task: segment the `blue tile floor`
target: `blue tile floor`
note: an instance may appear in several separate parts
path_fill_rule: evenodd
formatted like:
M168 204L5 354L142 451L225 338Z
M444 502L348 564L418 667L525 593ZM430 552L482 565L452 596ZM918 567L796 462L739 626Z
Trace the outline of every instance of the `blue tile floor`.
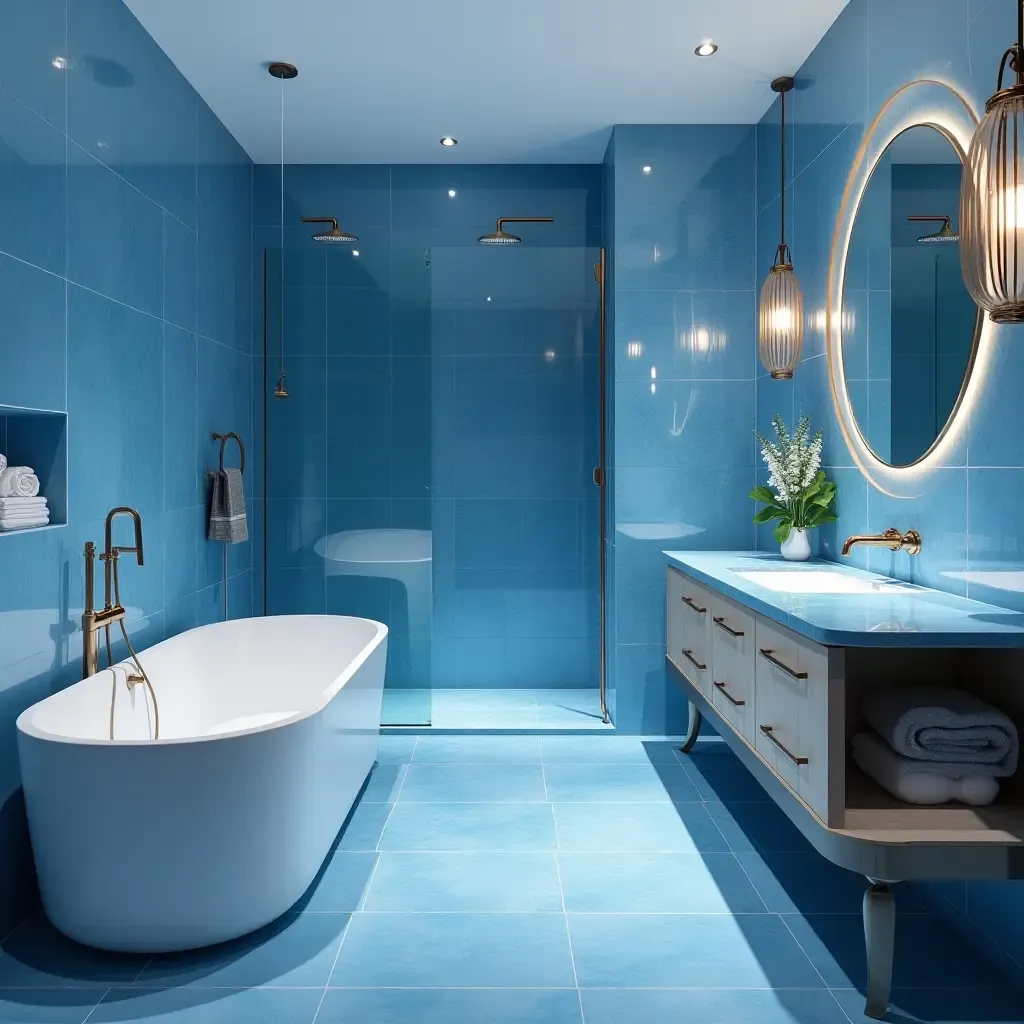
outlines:
M5 938L0 955L0 1022L154 1022L165 1024L671 1024L686 1020L754 1024L862 1024L864 969L860 910L863 882L818 857L719 740L702 741L692 756L679 755L673 742L622 736L532 735L385 735L379 762L320 876L294 910L258 934L211 949L170 956L128 957L93 952L61 938L38 913ZM963 938L908 888L900 888L894 1022L1024 1021L1024 996L1018 975Z
M385 689L382 722L390 726L412 726L429 725L435 731L454 731L500 730L504 732L575 731L612 731L613 726L603 724L597 687L565 689L490 689L483 688Z

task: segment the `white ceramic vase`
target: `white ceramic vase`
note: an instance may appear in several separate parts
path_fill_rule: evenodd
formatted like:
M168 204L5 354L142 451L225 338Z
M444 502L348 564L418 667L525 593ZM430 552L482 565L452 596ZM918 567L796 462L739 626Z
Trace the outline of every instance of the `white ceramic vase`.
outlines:
M807 561L811 555L808 530L795 528L790 531L788 538L781 544L781 554L785 559L793 561Z

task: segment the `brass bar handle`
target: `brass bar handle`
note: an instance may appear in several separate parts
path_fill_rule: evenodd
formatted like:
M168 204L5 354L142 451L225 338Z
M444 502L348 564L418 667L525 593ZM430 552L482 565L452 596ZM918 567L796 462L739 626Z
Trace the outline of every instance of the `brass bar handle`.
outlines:
M719 682L714 682L714 687L719 690L734 707L742 707L746 705L746 701L744 700L734 698L728 691L726 684Z
M681 653L700 671L706 671L707 665L699 662L693 655L692 649L682 649Z
M760 649L760 655L773 665L784 672L792 678L796 680L804 680L808 678L808 673L794 670L775 657L773 649Z
M774 734L773 727L764 725L759 725L760 731L791 761L797 765L807 765L810 759L793 754Z
M707 609L700 606L694 602L692 598L682 596L681 599L684 604L698 614L705 614Z
M732 637L737 638L742 637L745 635L744 631L738 631L733 629L728 625L723 617L713 617L713 620L716 625Z

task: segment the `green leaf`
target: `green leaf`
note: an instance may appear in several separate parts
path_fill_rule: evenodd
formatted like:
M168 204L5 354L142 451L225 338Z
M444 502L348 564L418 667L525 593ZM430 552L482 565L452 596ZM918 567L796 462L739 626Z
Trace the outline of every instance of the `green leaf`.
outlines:
M766 523L776 519L780 519L788 516L786 511L776 507L767 507L760 510L755 516L753 521L756 523Z
M750 493L749 498L769 504L777 504L774 493L768 486L760 486L754 488Z
M774 529L774 535L777 542L784 543L788 538L791 532L792 526L791 522L784 520Z

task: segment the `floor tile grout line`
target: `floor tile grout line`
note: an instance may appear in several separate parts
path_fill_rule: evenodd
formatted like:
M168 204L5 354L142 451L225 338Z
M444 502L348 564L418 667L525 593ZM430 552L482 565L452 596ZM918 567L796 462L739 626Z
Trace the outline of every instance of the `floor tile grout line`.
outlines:
M82 1024L87 1024L88 1020L104 1001L111 990L111 988L107 987L94 1006L89 1011L81 1023Z
M355 914L350 912L342 933L331 969L327 976L327 979L322 991L321 998L312 1019L311 1024L316 1024L317 1020L328 990L331 987L330 982L337 965L344 942Z
M146 960L142 967L131 984L136 984L140 980L144 973L146 969L153 961L153 957L149 956Z
M389 811L374 850L376 857L373 868L362 897L360 904L364 906L377 871L382 854L379 848L380 841L384 833L397 805L408 774L408 766L406 766L393 803L391 803ZM317 1020L339 960L344 943L356 914L364 912L358 909L349 913L341 938L316 1011L313 1016L311 1024L316 1024ZM374 771L380 766L379 762L374 766Z
M825 989L831 991L830 987L821 972L811 958L797 936L790 927L785 914L779 914L777 915L783 926L792 937L794 941L815 973L820 979ZM804 917L806 920L806 915L798 915Z
M576 965L569 920L567 911L559 857L557 850L554 856L560 894L563 921L564 923L574 980L580 1012L581 1024L585 1024L582 995L580 988L578 972ZM557 821L555 821L556 839L556 848L558 844L557 827ZM552 809L553 818L554 813Z

